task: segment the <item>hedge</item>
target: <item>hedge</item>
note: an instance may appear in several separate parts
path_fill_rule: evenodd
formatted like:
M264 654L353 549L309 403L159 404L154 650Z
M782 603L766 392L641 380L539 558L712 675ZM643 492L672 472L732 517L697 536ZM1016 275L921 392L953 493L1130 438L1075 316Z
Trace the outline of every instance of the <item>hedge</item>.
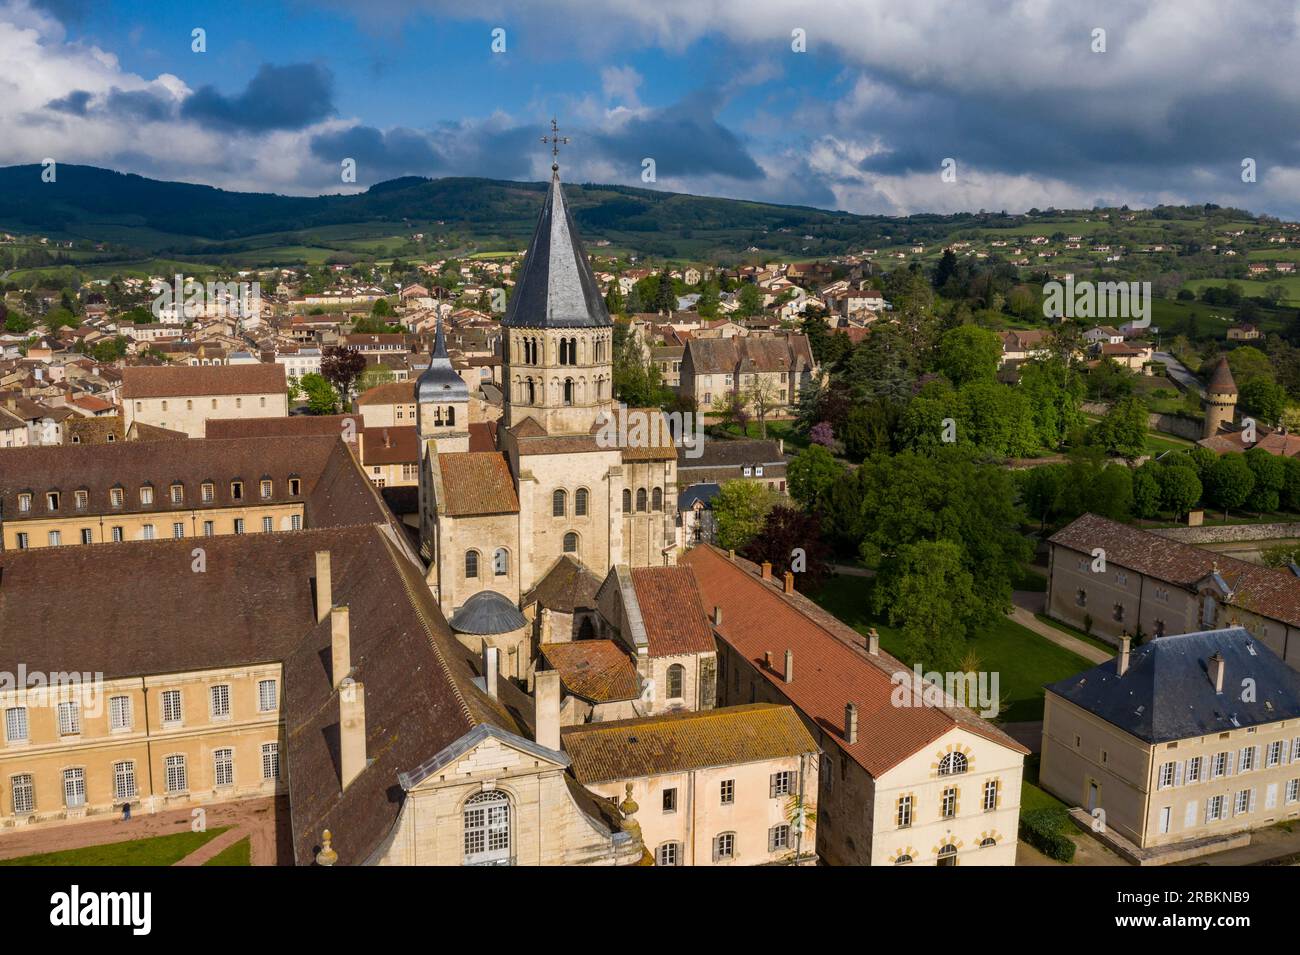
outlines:
M1065 833L1072 824L1067 811L1060 808L1041 808L1024 811L1020 814L1019 835L1021 840L1034 847L1052 859L1065 863L1072 862L1077 846Z

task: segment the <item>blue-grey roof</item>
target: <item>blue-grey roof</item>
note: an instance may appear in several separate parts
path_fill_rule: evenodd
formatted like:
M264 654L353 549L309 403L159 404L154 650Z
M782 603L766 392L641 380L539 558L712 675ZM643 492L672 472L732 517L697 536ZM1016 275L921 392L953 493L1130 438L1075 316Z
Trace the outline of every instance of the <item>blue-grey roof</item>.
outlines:
M479 635L488 635L512 632L527 626L527 620L511 601L496 591L481 591L469 598L461 608L456 611L448 623L455 632Z
M1129 669L1119 677L1115 658L1082 673L1046 686L1047 690L1148 743L1157 743L1207 735L1300 717L1300 675L1242 627L1153 638L1131 651ZM1224 660L1223 692L1217 694L1209 673L1209 660L1217 654Z
M684 510L692 508L697 500L702 502L706 507L711 508L712 499L720 492L720 485L716 483L701 483L690 486L678 493L678 510Z
M519 277L502 324L507 327L556 328L610 327L611 320L565 201L558 174L554 172L536 229L526 254Z
M463 379L455 370L447 353L441 318L439 316L436 327L435 343L429 366L419 376L416 389L418 402L468 402L469 390Z

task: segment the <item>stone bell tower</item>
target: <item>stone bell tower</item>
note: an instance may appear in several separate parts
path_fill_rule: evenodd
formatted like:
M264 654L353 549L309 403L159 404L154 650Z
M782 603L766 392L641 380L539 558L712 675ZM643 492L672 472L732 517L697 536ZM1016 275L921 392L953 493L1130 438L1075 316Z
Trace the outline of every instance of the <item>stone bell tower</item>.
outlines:
M1205 416L1203 438L1210 438L1217 434L1222 426L1232 426L1238 393L1226 356L1220 360L1213 374L1207 390L1204 405Z

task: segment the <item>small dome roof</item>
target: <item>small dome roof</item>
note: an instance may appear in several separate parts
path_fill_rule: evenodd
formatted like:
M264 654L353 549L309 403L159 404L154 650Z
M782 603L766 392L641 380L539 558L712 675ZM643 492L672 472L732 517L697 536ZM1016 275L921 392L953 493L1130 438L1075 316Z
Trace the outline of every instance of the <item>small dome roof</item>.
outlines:
M486 635L507 633L526 627L527 620L511 601L496 591L482 591L469 598L463 606L454 614L449 622L452 629L459 633Z

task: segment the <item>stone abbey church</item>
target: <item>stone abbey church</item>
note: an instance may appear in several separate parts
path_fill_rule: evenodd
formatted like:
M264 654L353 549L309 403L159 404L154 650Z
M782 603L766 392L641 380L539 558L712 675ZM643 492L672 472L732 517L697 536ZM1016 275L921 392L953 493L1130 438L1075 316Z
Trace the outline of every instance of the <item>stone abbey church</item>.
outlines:
M567 206L555 167L549 189L503 323L503 415L493 433L483 425L469 426L468 389L450 363L440 327L431 364L418 380L418 432L421 450L419 494L422 556L429 562L426 581L457 634L501 643L503 674L525 678L527 662L522 630L530 596L553 575L571 574L574 560L594 578L603 580L613 568L662 566L675 563L676 451L665 429L653 428L651 440L607 441L601 429L618 411L613 394L613 325ZM655 408L631 412L659 416ZM625 429L620 433L643 434L645 429Z

